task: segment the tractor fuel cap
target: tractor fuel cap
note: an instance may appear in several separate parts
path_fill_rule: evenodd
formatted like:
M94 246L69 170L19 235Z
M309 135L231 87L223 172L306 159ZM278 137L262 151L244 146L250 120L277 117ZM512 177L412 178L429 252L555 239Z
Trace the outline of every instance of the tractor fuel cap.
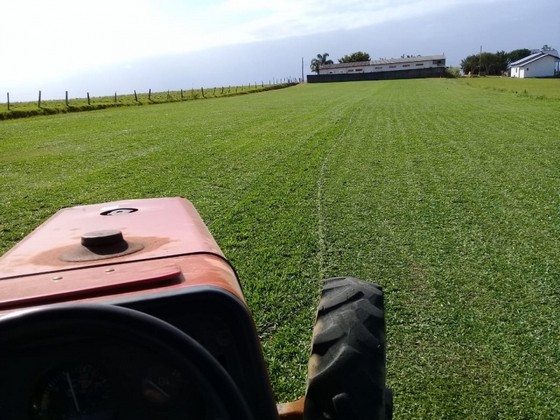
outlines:
M114 229L94 231L86 233L81 236L81 244L74 247L61 255L61 261L74 262L92 261L116 257L130 254L141 250L145 247L140 243L129 242L125 240L121 231Z

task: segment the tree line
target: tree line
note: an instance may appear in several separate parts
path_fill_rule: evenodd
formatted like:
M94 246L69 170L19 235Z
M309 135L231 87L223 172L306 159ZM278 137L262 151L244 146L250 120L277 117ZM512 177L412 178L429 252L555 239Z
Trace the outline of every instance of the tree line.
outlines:
M539 51L556 53L557 51L547 45L544 45L540 50L518 49L509 52L501 51L497 51L496 53L482 52L478 54L470 55L461 61L461 69L464 74L497 75L501 75L508 71L507 69L510 64Z
M483 52L479 54L474 54L467 57L461 61L461 68L464 74L470 74L501 75L506 71L509 64L527 56L533 53L528 49L518 49L507 53L504 51L499 51L495 53ZM364 62L371 60L369 53L359 51L346 55L338 59L338 63ZM317 54L316 58L312 59L310 67L313 72L319 74L320 66L334 64L333 60L329 59L329 53Z
M507 70L508 65L513 62L517 61L531 54L531 50L527 49L517 49L509 52L497 51L496 53L484 52L477 54L470 55L462 60L460 66L464 74L498 75L504 74Z
M495 75L502 75L507 72L508 65L530 55L535 52L523 47L509 52L501 51L497 51L496 53L484 52L477 54L470 55L463 59L460 65L461 69L464 74ZM338 63L364 62L371 60L369 53L359 51L346 55L338 59ZM333 60L329 59L329 53L317 54L316 58L312 59L310 67L312 71L318 74L322 65L334 64ZM547 45L545 45L539 50L544 52L549 51L555 52L557 51Z
M358 51L347 55L346 55L339 59L338 60L339 63L364 62L371 60L369 53ZM313 72L319 74L320 66L324 65L333 64L334 62L328 58L330 53L324 53L322 54L317 54L316 58L312 59L310 67Z

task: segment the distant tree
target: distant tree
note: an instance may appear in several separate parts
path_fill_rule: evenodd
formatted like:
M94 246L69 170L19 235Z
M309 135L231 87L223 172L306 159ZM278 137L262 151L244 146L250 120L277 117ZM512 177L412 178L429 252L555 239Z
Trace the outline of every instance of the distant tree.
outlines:
M479 73L480 65L480 55L470 55L461 61L461 62L460 66L464 74L470 74L468 73L474 74Z
M483 62L482 60L483 69L484 73L488 75L501 75L505 73L507 69L508 64L508 54L504 51L498 51L494 54L490 53L483 53L482 56Z
M349 55L346 55L338 60L340 64L341 63L362 62L369 61L371 60L369 54L365 52L359 51L353 53Z
M504 51L499 51L497 52L496 53L496 64L501 72L506 71L509 63L508 57L508 53Z
M445 69L445 73L446 77L453 78L457 78L461 76L461 69L458 67L448 67Z
M322 54L317 54L317 57L311 60L311 64L310 66L312 71L317 73L318 74L319 74L321 65L332 64L334 64L332 60L328 59L329 55L328 53L324 53Z
M508 53L508 64L517 61L530 55L531 55L531 50L527 49L517 49Z
M507 53L504 51L499 51L495 53L483 52L479 54L471 55L461 61L461 68L464 74L498 75L502 75L506 71L509 64L531 54L531 51L526 49L521 49Z

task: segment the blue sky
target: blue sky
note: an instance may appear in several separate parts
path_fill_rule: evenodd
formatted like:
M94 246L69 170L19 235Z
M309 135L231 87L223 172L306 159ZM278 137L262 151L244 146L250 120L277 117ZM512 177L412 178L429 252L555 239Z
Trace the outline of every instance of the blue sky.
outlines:
M67 89L81 92L76 96L84 96L86 90L97 90L99 95L130 89L132 82L162 90L226 84L237 84L289 77L301 77L301 58L305 63L305 73L309 73L309 61L318 53L329 52L334 60L355 51L366 51L374 58L400 56L404 54L446 54L449 65L458 65L461 58L479 51L481 45L485 51L509 50L519 48L538 48L545 44L560 49L560 2L556 0L535 0L528 2L516 0L311 0L51 0L4 0L2 6L2 23L0 27L0 102L9 90L12 97L27 100L40 88L53 97L61 97Z

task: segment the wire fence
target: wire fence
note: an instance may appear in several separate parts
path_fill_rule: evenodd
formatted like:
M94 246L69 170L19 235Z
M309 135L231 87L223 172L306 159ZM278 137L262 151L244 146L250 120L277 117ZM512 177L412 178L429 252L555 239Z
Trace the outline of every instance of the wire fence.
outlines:
M295 79L287 78L280 80L272 80L266 84L265 82L234 86L225 86L208 88L171 90L160 92L154 92L150 89L146 92L140 93L135 90L131 93L125 94L115 93L109 96L94 96L87 92L85 97L79 98L71 98L69 91L65 91L64 99L44 100L40 89L36 101L14 101L9 92L6 93L6 103L0 104L0 120L27 117L31 116L84 111L114 107L157 104L232 96L278 89L301 83L303 79Z

